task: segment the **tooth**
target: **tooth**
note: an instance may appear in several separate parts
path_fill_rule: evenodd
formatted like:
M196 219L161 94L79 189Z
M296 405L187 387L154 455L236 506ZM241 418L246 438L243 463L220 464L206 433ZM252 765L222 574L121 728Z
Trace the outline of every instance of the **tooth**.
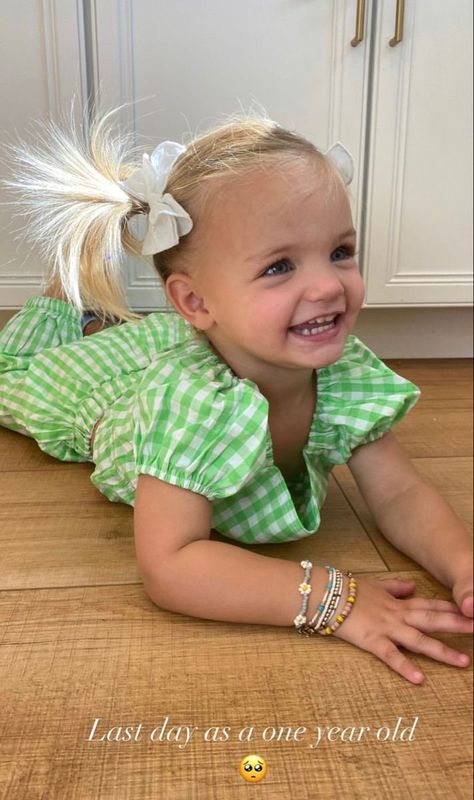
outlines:
M301 326L300 335L304 336L308 336L318 334L330 329L333 327L329 324L323 326L311 328L310 326L302 327Z
M319 324L328 321L332 321L330 320L334 319L335 315L330 315L332 316L327 316L318 318L317 317L315 321Z

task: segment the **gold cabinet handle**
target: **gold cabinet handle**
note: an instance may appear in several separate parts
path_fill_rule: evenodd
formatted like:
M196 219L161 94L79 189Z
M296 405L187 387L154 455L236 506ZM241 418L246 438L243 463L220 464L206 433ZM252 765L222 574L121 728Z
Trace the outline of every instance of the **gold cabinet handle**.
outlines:
M363 40L364 36L365 10L365 0L357 0L356 22L356 26L355 37L351 41L351 46L355 47Z
M389 46L394 47L403 40L403 36L404 16L405 4L405 0L397 0L396 13L395 30L395 34L393 38L389 41Z

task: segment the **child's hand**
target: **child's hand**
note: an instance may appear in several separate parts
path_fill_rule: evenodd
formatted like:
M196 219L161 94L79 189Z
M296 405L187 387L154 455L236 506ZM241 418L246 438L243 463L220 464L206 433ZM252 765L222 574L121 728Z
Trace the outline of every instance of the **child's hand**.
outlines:
M453 597L458 607L464 616L472 618L474 614L473 611L473 576L472 565L470 565L466 573L457 579L454 584L452 591Z
M400 646L413 652L422 654L441 662L457 666L468 666L469 657L449 647L440 641L424 634L436 632L472 633L473 622L462 615L456 605L450 601L421 598L402 599L414 591L416 582L393 579L366 579L357 577L357 599L349 616L340 626L334 635L374 654L410 682L419 683L423 681L424 676L399 648Z

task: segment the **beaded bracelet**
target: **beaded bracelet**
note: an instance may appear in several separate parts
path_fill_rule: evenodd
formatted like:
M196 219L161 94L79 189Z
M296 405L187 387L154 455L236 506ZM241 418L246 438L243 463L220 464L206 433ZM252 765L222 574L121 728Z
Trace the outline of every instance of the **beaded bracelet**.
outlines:
M343 573L330 566L325 566L330 576L329 581L326 585L326 591L322 601L318 606L315 614L310 623L306 624L306 617L302 614L298 615L294 621L298 633L310 636L317 632L323 635L330 635L339 627L349 614L355 602L357 593L357 585L350 572L344 572L349 578L349 590L345 606L341 613L337 614L342 595ZM328 621L333 615L335 609L337 616L334 623L327 625ZM306 611L309 591L304 606L304 614ZM302 566L311 562L301 562ZM315 624L316 619L321 621Z
M310 627L317 627L316 620L321 618L325 614L326 606L326 602L333 585L336 574L336 569L328 565L326 565L325 568L328 572L328 582L325 586L326 591L321 601L318 605L315 614L309 623Z
M298 586L298 590L302 596L303 594L302 605L299 614L294 619L294 625L298 628L306 623L306 613L309 600L309 596L312 590L312 588L309 582L311 577L312 566L312 562L305 560L300 562L301 567L305 570L304 581Z
M329 575L328 583L326 585L326 591L322 600L318 606L316 616L320 610L320 618L327 620L332 616L334 609L340 603L340 592L337 598L334 597L335 588L340 577L342 583L342 574L333 567L326 565ZM317 632L319 625L313 625L314 616L310 623L302 619L297 627L297 633L309 636ZM328 606L332 603L334 603L332 610L327 614Z
M317 623L312 619L309 624L313 627L318 628L326 626L329 620L337 609L341 599L343 584L343 574L338 570L334 570L335 574L332 591L331 589L326 605L325 612L319 616Z
M345 573L349 578L349 591L345 606L340 615L337 615L335 622L326 628L317 630L318 633L322 635L331 635L345 620L349 615L356 601L357 591L357 584L350 572Z

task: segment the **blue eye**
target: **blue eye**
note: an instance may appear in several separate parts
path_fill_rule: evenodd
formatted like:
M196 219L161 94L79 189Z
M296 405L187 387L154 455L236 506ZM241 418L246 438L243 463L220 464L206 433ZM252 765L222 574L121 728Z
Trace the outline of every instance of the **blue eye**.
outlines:
M339 261L353 258L355 255L355 250L353 246L344 245L339 247L331 254L331 258L336 261ZM339 253L343 255L339 258L334 258L335 254Z
M269 275L270 276L277 276L281 275L286 274L286 270L281 272L278 268L283 266L284 267L290 267L289 262L285 259L278 261L273 264L264 271L263 275L265 276ZM272 271L276 269L278 271Z

